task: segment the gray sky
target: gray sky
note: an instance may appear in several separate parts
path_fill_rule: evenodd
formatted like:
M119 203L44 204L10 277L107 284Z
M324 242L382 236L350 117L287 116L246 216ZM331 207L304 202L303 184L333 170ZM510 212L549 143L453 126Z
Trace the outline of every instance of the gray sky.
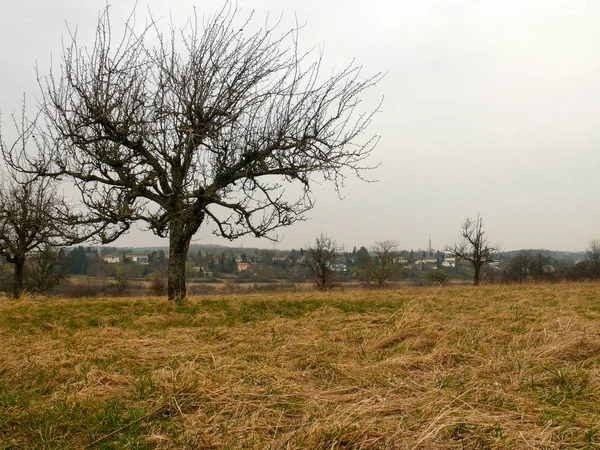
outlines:
M256 10L258 17L284 12L288 21L296 15L306 26L299 35L302 46L325 46L324 68L339 68L354 58L368 73L387 72L386 78L364 98L369 105L385 95L383 108L370 131L383 137L373 155L373 163L383 163L371 175L378 183L364 183L350 179L340 201L330 184L315 187L316 205L307 221L279 231L283 238L276 248L303 247L322 231L349 248L385 239L396 239L402 248L425 248L430 234L435 249L454 242L463 219L481 214L490 237L506 249L539 248L580 251L590 239L600 238L600 65L600 2L572 0L435 1L281 0L238 0L244 11ZM66 35L65 22L78 27L83 40L90 37L104 0L0 0L0 105L4 132L10 137L10 113L19 109L23 91L32 100L38 93L34 68L36 60L42 74L49 70L51 53L58 62L62 37ZM193 1L151 1L147 3L155 16L171 16L180 25L191 12ZM167 245L150 232L135 231L116 242L121 246ZM113 22L123 21L135 2L128 0L113 0ZM195 242L229 244L225 240L212 235L210 226L201 229ZM197 4L198 11L214 12L223 2L211 0ZM243 245L271 247L271 243L244 238Z

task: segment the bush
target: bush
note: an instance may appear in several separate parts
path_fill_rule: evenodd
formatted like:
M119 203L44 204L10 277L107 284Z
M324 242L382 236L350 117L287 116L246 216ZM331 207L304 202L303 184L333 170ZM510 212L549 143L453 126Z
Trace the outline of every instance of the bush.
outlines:
M156 296L162 296L166 294L167 290L167 281L165 277L161 274L155 273L152 277L150 284L150 291L151 295Z

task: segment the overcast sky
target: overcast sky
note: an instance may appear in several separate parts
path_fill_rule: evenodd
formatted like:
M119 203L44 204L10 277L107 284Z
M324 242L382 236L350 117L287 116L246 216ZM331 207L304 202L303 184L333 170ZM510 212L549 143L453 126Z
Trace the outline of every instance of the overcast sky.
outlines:
M341 201L330 184L315 187L316 206L309 214L310 220L281 230L280 249L306 246L321 232L330 235L351 251L352 246L370 246L377 240L394 239L404 248L427 248L429 236L435 249L454 242L463 219L481 214L490 237L506 249L539 248L558 250L583 250L589 240L600 237L600 2L572 0L435 1L293 0L238 0L243 10L263 17L268 12L307 23L300 36L301 45L325 47L325 68L339 68L354 58L367 73L388 72L383 81L365 97L367 105L385 96L384 104L370 131L382 137L371 161L382 165L368 176L378 180L377 184L350 180ZM10 137L10 113L19 109L23 91L32 100L38 93L34 69L36 60L42 75L49 70L51 57L58 60L67 24L79 27L82 38L91 37L96 18L105 0L0 0L0 104L4 132ZM139 1L142 13L147 3L155 16L172 17L175 24L183 23L195 2ZM167 245L150 232L134 231L116 243L122 246ZM134 5L132 0L113 0L113 22L123 21ZM194 243L230 243L211 234L210 226L201 229ZM212 12L223 3L211 0L196 3L197 10ZM245 237L243 245L272 248L272 244Z

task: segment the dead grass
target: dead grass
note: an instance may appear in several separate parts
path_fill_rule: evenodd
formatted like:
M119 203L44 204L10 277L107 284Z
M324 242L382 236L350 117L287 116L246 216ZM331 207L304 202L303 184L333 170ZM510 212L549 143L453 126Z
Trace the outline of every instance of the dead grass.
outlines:
M371 448L375 449L516 448L554 449L571 448L600 448L600 284L566 284L537 286L425 289L373 292L357 291L321 294L311 292L193 298L180 307L159 299L27 299L17 303L5 299L0 306L0 449L49 448L148 448L171 449L221 448L292 449Z

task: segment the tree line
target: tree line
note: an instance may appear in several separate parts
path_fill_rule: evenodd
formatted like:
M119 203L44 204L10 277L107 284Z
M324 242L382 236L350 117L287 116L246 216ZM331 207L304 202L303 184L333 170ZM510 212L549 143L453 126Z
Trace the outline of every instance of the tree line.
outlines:
M468 265L471 269L472 284L477 287L482 281L494 283L512 283L571 280L569 281L600 280L600 240L591 240L582 259L575 261L551 257L549 253L542 250L524 250L504 256L500 245L490 242L483 225L483 220L479 215L474 219L468 218L463 222L457 242L446 247L443 252L436 251L435 256L436 265L428 274L428 281L443 284L453 275L443 268L443 262L446 255L455 259L457 264ZM407 275L407 267L415 260L413 252L399 251L398 242L391 240L376 242L370 253L365 247L353 252L361 270L361 279L368 285L372 284L379 289L388 283ZM332 237L320 235L307 250L307 264L316 288L320 290L329 290L336 286L340 280L334 268L334 262L340 260L340 249ZM398 260L401 255L405 264L399 264ZM427 252L423 251L423 258Z
M455 268L447 268L446 259L455 258L449 251L399 250L397 242L389 240L376 242L368 248L363 246L344 252L332 238L322 235L315 239L315 243L299 250L277 251L263 249L197 248L190 249L186 259L186 280L190 281L223 282L270 282L277 280L294 283L312 280L317 289L328 290L352 281L371 288L384 288L399 282L415 285L430 284L444 284L449 281L473 279L474 271L471 261L459 259ZM25 265L24 290L33 293L53 293L66 278L82 276L102 279L102 292L120 294L137 284L136 280L150 281L150 291L154 296L166 293L167 253L161 249L147 252L147 263L137 264L131 258L132 249L109 247L102 248L78 246L71 248L47 248L30 254ZM491 283L551 282L565 280L600 279L600 243L592 241L587 251L581 255L573 254L567 256L541 250L524 250L496 255L502 264L491 266L484 264L479 281ZM0 274L0 290L13 291L9 278L15 271L2 270ZM57 291L72 294L77 292L70 284ZM119 256L119 263L104 261L107 256ZM249 270L238 271L238 262L249 265ZM428 262L418 268L415 263Z

